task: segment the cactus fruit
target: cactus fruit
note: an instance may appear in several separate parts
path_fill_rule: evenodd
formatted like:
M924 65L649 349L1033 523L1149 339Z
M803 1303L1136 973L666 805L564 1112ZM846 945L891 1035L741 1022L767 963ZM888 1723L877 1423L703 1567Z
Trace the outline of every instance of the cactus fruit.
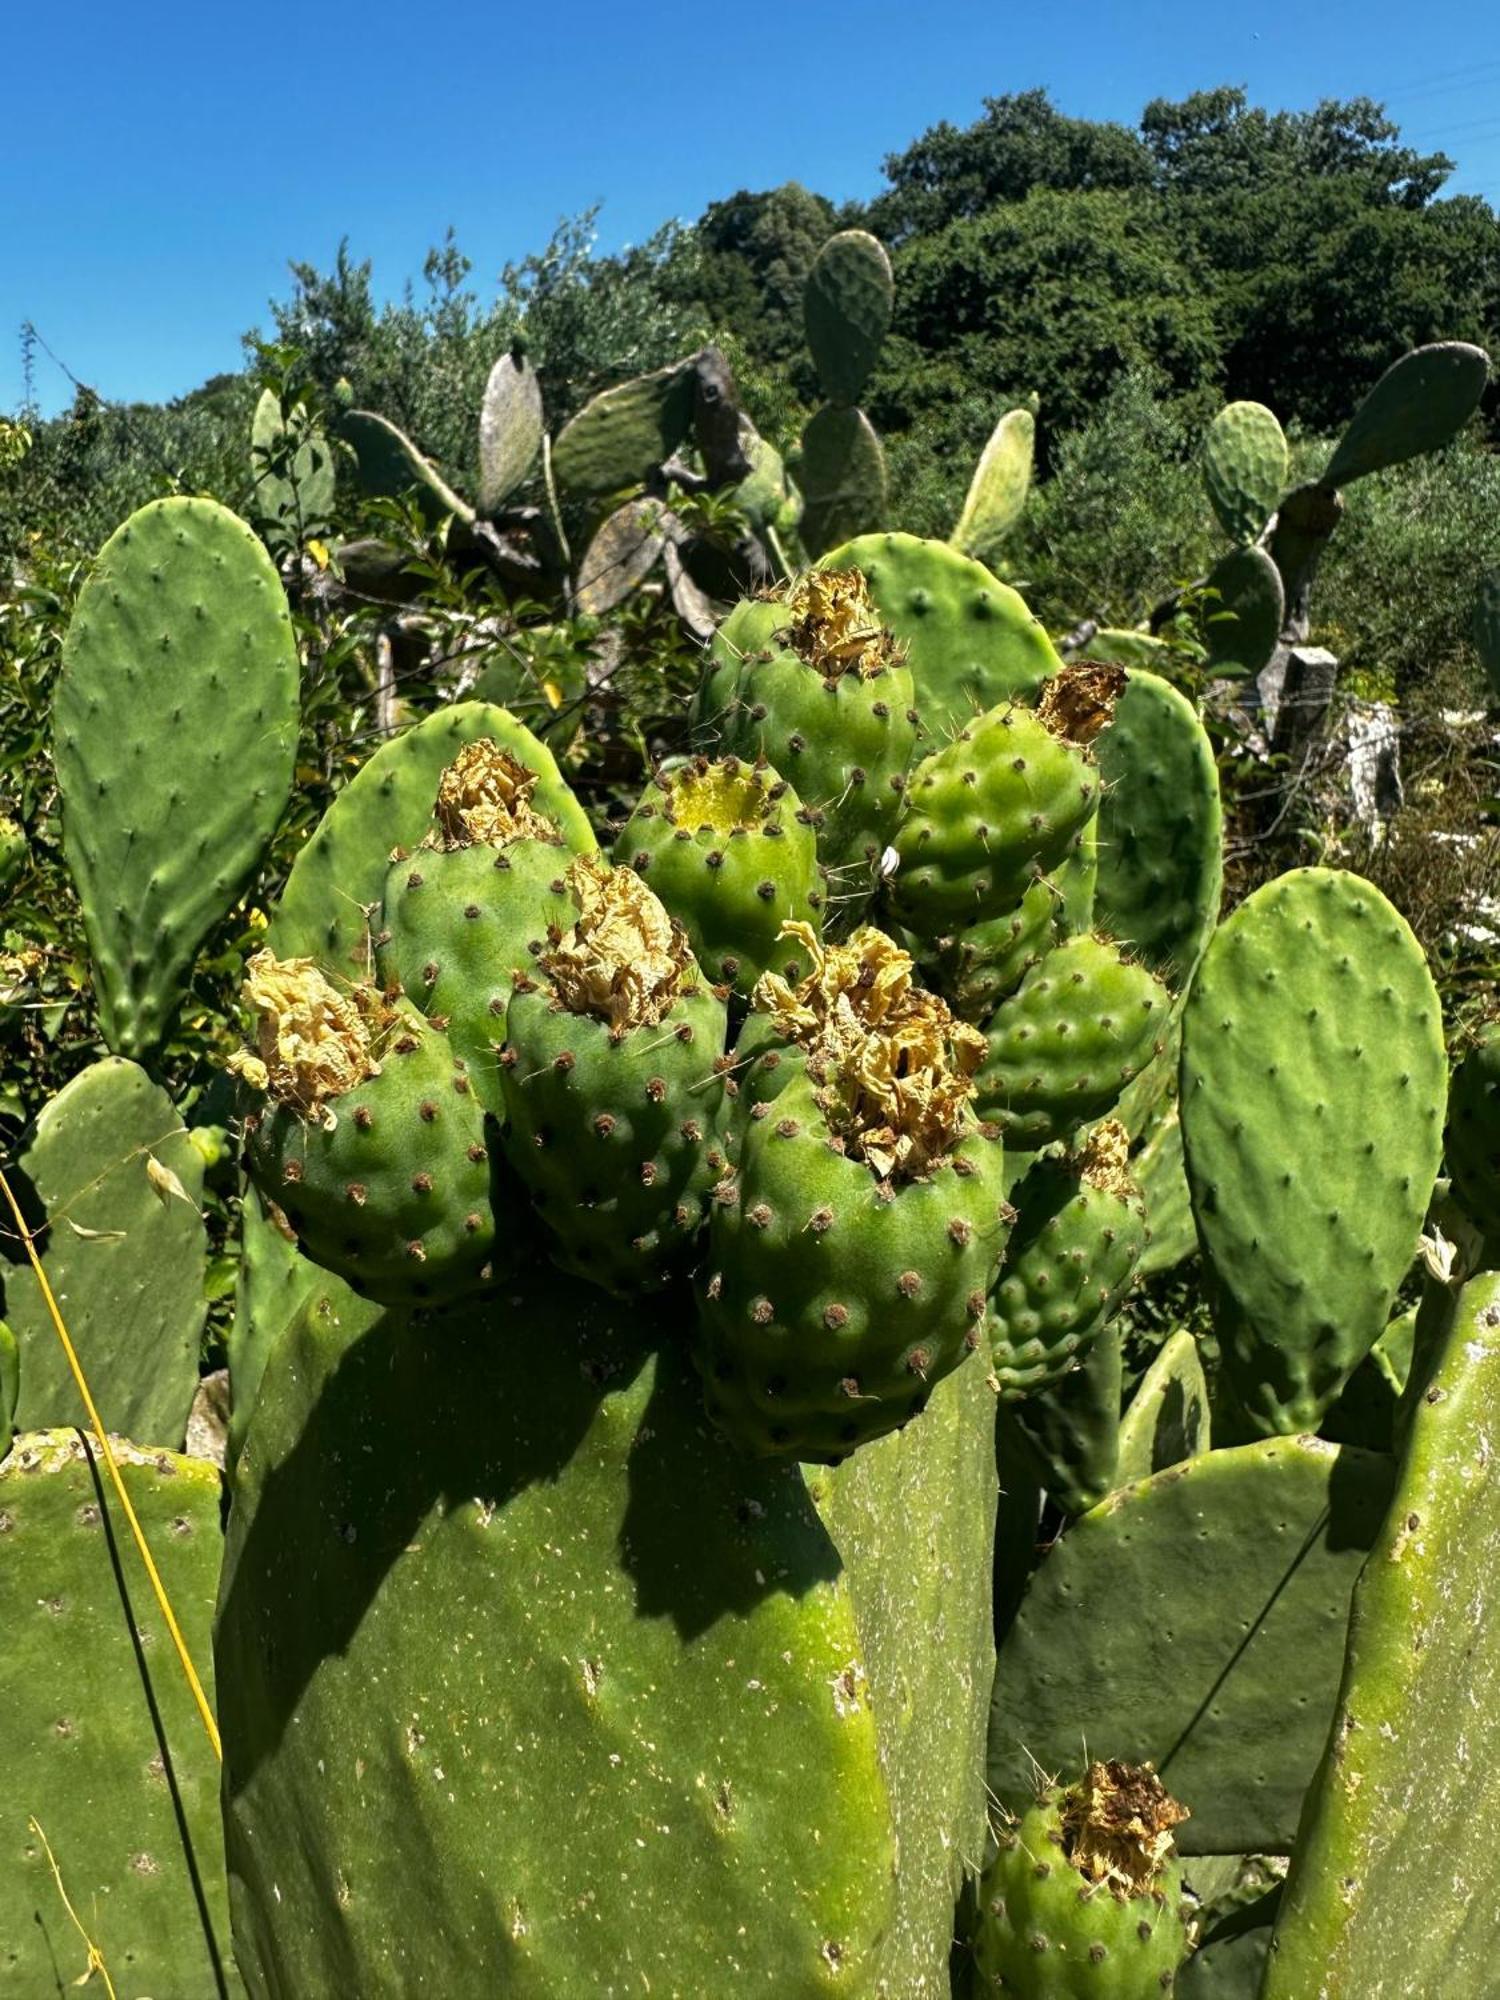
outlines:
M172 497L140 508L106 543L81 591L66 635L54 706L54 756L63 809L65 853L84 912L104 1039L126 1057L149 1057L163 1038L184 995L197 950L243 888L271 837L291 785L298 724L298 660L284 593L265 548L240 520L212 501Z
M489 1127L469 1077L440 1030L410 1009L390 1006L372 987L335 988L308 959L280 961L264 950L249 962L244 997L257 1022L256 1053L236 1056L231 1065L262 1101L247 1120L249 1166L261 1194L278 1205L309 1256L381 1303L439 1303L488 1282L495 1242Z
M858 404L890 324L893 302L893 283L890 262L883 245L865 230L847 230L828 238L813 261L804 286L805 331L824 394L832 404L847 407Z
M528 476L539 454L544 430L543 404L536 372L519 341L493 365L487 380L479 418L480 512L493 516Z
M1452 1074L1444 1154L1454 1194L1467 1215L1485 1238L1500 1243L1500 1021L1492 1021L1482 1028Z
M1013 910L1001 916L964 926L953 935L940 940L936 961L940 989L964 1020L983 1023L1051 948L1062 899L1061 889L1045 877L1033 883ZM1066 874L1073 864L1065 864L1062 874Z
M1028 1810L1003 1824L997 1834L998 1852L984 1873L974 1945L980 1994L1015 1995L1017 2000L1152 2000L1173 1990L1175 1975L1189 1949L1191 1934L1172 1831L1191 1815L1169 1795L1150 1765L1093 1761L1080 1781L1063 1789L1051 1784Z
M635 872L584 856L563 879L576 919L566 933L556 929L538 960L538 980L517 988L508 1009L502 1066L508 1157L553 1235L551 1254L562 1267L622 1295L658 1287L685 1261L704 1222L709 1196L727 1166L718 1142L726 1020L724 1003L709 987L680 926Z
M692 425L696 383L696 357L691 357L611 387L599 393L566 424L552 447L551 464L557 483L573 496L603 494L640 484L684 442Z
M916 765L907 784L908 812L892 842L900 866L889 887L892 907L906 927L931 938L1012 911L1036 880L1068 859L1099 802L1098 768L1088 747L1110 721L1115 700L1125 683L1122 669L1082 666L1063 669L1046 684L1037 710L1002 705L967 725L954 740Z
M1032 475L1036 421L1031 410L1023 407L1010 410L999 420L980 457L949 544L961 553L986 562L993 556L1024 510Z
M1478 347L1460 342L1440 342L1414 349L1396 360L1367 394L1344 433L1320 482L1329 489L1443 447L1462 428L1477 406L1489 378L1488 356Z
M1146 1370L1120 1420L1115 1484L1123 1485L1198 1456L1210 1448L1208 1392L1196 1341L1188 1331L1180 1331L1168 1337Z
M709 667L697 701L698 729L708 745L751 762L766 757L818 821L818 849L836 888L847 874L851 899L861 870L868 889L872 868L897 825L906 773L918 741L911 682L900 648L885 628L858 572L821 570L802 578L784 601L746 601L730 613L711 642Z
M40 1111L19 1162L46 1214L43 1266L104 1417L149 1446L180 1447L197 1381L207 1245L201 1212L204 1165L167 1093L133 1063L108 1056L79 1073ZM6 1277L7 1312L24 1354L18 1422L27 1430L84 1420L85 1414L38 1282L28 1264Z
M1117 1309L1129 1287L1148 1234L1143 1204L1127 1169L1128 1139L1122 1127L1108 1120L1091 1132L1079 1150L1062 1158L1045 1157L1034 1164L1012 1195L1019 1215L986 1320L993 1372L1003 1401L1018 1402L1062 1380Z
M1420 947L1403 919L1371 884L1353 875L1313 868L1293 871L1258 889L1219 927L1205 954L1183 1015L1180 1115L1196 1223L1216 1290L1216 1317L1228 1384L1247 1421L1261 1434L1310 1430L1386 1326L1393 1298L1413 1259L1439 1164L1446 1082L1440 1003Z
M793 919L818 929L824 899L815 837L808 813L787 781L764 763L748 764L732 757L714 762L700 758L663 764L616 839L615 859L643 877L670 914L683 925L697 960L712 981L725 983L747 998L761 974L773 968L795 977L799 955L785 946L781 927Z
M806 550L816 558L831 547L870 530L886 517L888 500L887 468L880 439L862 410L829 403L818 409L803 431L796 475L804 500L799 530Z
M1163 1049L1171 998L1153 975L1095 936L1081 934L1057 946L1026 975L1017 991L997 1008L984 1029L989 1051L976 1081L979 1115L997 1123L1012 1146L1036 1149L1069 1137L1080 1125L1107 1114L1126 1086Z
M1071 1525L1036 1570L999 1654L990 1734L989 1784L1000 1803L1020 1811L1030 1794L1033 1770L1074 1767L1084 1750L1106 1742L1133 1760L1152 1760L1194 1814L1181 1843L1189 1853L1289 1852L1305 1790L1323 1750L1336 1695L1350 1592L1383 1521L1393 1478L1388 1457L1308 1437L1217 1449L1116 1491ZM1079 1616L1079 1606L1108 1607L1108 1615Z
M310 957L333 976L348 982L371 976L372 935L379 918L393 847L416 848L431 829L434 801L442 775L464 745L488 736L539 777L529 803L557 826L570 853L592 850L596 843L585 814L562 777L552 753L506 710L477 701L438 709L398 737L382 745L337 796L294 862L268 933L268 945L280 958Z
M517 980L530 977L550 924L572 921L562 877L571 858L556 823L534 804L539 774L492 737L481 737L464 746L439 779L434 826L419 847L393 856L386 887L376 961L382 982L396 985L429 1018L444 1025L453 1051L466 1067L482 1107L498 1115L502 1101L498 1059L510 994Z
M1256 401L1237 401L1218 411L1204 438L1202 469L1208 498L1223 531L1236 545L1249 545L1262 533L1287 482L1289 453L1286 438L1274 413Z
M450 487L426 457L399 428L377 413L352 408L342 415L339 428L345 440L354 449L359 486L369 496L394 499L414 497L427 526L435 529L447 518L471 528L476 520L475 510Z
M1500 1469L1493 1449L1495 1400L1500 1392L1500 1275L1486 1271L1458 1293L1444 1345L1415 1413L1398 1484L1378 1542L1355 1587L1343 1676L1320 1776L1309 1793L1275 1930L1264 1987L1265 2000L1301 2000L1305 1994L1478 1995L1492 1990L1500 1930L1487 1834L1500 1810L1496 1723L1500 1713L1500 1658L1492 1584L1500 1551Z
M769 975L756 990L756 1004L801 1059L786 1061L774 1100L743 1092L736 1175L714 1207L705 1277L700 1284L698 1360L710 1415L747 1452L835 1463L857 1445L899 1427L924 1406L932 1387L978 1346L985 1296L1004 1246L1002 1149L969 1109L981 1038L913 982L912 960L881 933L866 928L826 951L809 930L797 935L814 968L796 987Z
M858 569L864 577L879 620L902 645L912 673L922 719L933 741L943 744L978 715L1006 701L1033 702L1061 662L1041 624L1018 593L994 577L982 564L942 543L903 533L867 533L827 552L819 567L834 570Z
M1269 664L1279 641L1287 606L1281 570L1263 548L1252 546L1234 549L1217 561L1205 580L1199 615L1201 636L1206 649L1206 671L1221 677L1255 677Z
M1174 687L1151 672L1133 668L1097 748L1101 779L1095 918L1100 927L1179 992L1187 986L1217 921L1222 885L1222 809L1214 749L1194 708Z
M165 2000L225 2000L241 1991L230 1956L228 1899L219 1812L219 1772L93 1436L69 1428L20 1432L0 1471L0 1707L4 1715L5 1790L0 1819L0 1991L19 1997L104 1988L77 1927L80 1922L120 1997L150 1994ZM220 1475L209 1463L112 1439L114 1457L170 1596L191 1656L212 1694L210 1637L222 1548ZM49 1846L73 1910L71 1916L48 1858Z

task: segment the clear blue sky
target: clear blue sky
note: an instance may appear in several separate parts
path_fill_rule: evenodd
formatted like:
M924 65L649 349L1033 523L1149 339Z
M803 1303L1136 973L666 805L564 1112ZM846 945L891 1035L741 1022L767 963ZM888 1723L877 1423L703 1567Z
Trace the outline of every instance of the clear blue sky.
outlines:
M1025 11L949 0L675 8L655 0L399 5L389 0L277 8L178 0L56 0L3 10L0 157L5 226L0 252L0 412L21 401L20 322L29 318L64 363L109 398L166 398L242 361L239 338L286 289L289 257L329 266L341 235L394 294L452 222L483 292L505 261L544 244L556 219L602 199L600 247L614 248L730 192L797 179L837 199L876 192L881 158L939 119L970 123L986 96L1043 85L1068 113L1134 121L1145 101L1231 81L1271 107L1306 108L1325 95L1381 98L1415 143L1446 150L1460 163L1453 185L1500 203L1500 8L1475 0L1268 0L1242 10L1171 0L1152 9L1070 0ZM45 353L37 356L36 390L44 411L60 407L72 391Z

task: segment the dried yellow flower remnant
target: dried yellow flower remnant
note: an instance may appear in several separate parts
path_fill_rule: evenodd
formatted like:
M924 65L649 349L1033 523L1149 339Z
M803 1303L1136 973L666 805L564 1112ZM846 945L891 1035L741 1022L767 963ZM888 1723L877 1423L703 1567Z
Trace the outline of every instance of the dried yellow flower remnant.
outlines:
M823 1112L852 1155L864 1160L881 1179L909 1180L926 1173L973 1127L974 1076L987 1050L980 1031L956 1018L942 999L916 985L911 957L878 929L862 926L844 943L826 947L807 923L789 920L779 934L796 942L811 961L810 974L794 984L771 972L760 978L751 1000L756 1010L771 1016L782 1035L808 1050L808 1072L819 1086Z
M392 1018L376 995L358 989L347 995L339 992L308 958L280 960L264 949L250 959L242 992L244 1001L257 1015L256 1053L242 1052L230 1058L229 1070L308 1119L329 1123L328 1104L380 1069L374 1051L374 1036Z
M791 648L808 664L833 681L852 671L867 679L900 662L903 650L894 635L885 627L863 575L856 567L845 571L811 571L795 586L788 603Z
M530 803L540 777L491 738L481 738L464 746L440 778L435 814L438 825L434 843L449 851L484 844L498 847L523 837L559 844L562 839L555 824Z
M1172 1829L1191 1816L1166 1790L1150 1764L1135 1765L1113 1760L1091 1763L1083 1779L1065 1794L1061 1814L1065 1845L1070 1861L1092 1882L1108 1885L1121 1900L1149 1889L1175 1853Z
M683 991L697 984L697 969L686 934L638 875L628 868L612 867L599 855L585 855L573 861L563 880L580 914L575 924L540 960L562 1003L572 1013L590 1014L606 1022L617 1037L633 1028L659 1024Z
M1122 1199L1134 1197L1139 1193L1129 1171L1130 1136L1117 1120L1109 1119L1100 1124L1089 1136L1074 1158L1080 1178L1091 1187Z
M1112 720L1115 707L1125 690L1128 678L1124 669L1114 664L1085 661L1060 668L1044 685L1037 711L1040 721L1054 737L1078 747L1087 746Z

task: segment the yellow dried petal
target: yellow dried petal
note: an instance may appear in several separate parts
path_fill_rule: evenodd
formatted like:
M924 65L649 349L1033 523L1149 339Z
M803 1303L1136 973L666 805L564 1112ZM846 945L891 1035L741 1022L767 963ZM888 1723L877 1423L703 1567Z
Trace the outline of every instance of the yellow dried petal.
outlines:
M491 738L481 738L464 746L440 778L435 813L437 824L435 844L448 851L484 844L498 847L520 838L533 838L560 845L561 837L556 825L530 803L540 777Z
M1076 1154L1074 1162L1080 1178L1091 1187L1124 1200L1139 1193L1129 1171L1130 1136L1117 1120L1109 1119L1097 1126Z
M562 1004L571 1012L592 1015L606 1022L618 1037L634 1027L657 1025L684 991L697 984L697 969L686 934L633 869L612 866L599 855L580 856L570 866L563 881L579 912L577 922L540 960Z
M884 625L862 572L853 567L843 571L810 570L795 586L788 601L790 645L805 662L833 681L852 671L867 679L900 662L904 651L896 638Z
M328 1123L327 1104L380 1070L375 1051L376 1037L395 1018L374 993L364 988L341 994L309 958L278 960L266 949L251 957L242 991L245 1004L256 1015L256 1053L231 1058L229 1068L302 1116Z
M1113 1760L1091 1764L1083 1779L1064 1796L1061 1813L1065 1850L1076 1868L1092 1882L1108 1885L1121 1900L1149 1889L1174 1855L1173 1828L1191 1816L1166 1790L1150 1764L1135 1765Z

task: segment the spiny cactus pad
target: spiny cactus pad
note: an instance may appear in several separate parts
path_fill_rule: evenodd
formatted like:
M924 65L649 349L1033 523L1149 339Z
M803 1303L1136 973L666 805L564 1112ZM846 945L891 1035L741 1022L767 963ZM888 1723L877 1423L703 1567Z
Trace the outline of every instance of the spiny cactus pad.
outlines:
M1032 475L1036 419L1028 408L1013 409L1000 418L978 461L960 516L950 538L951 545L962 554L984 561L991 559L1024 510Z
M558 484L573 495L607 493L639 483L681 445L691 427L696 379L693 357L601 391L566 424L552 448L552 468Z
M822 246L809 271L804 288L805 331L824 393L832 403L848 406L858 403L889 326L893 303L893 283L890 262L883 245L868 232L848 229L831 237Z
M1362 401L1336 449L1321 482L1329 489L1442 447L1459 431L1477 406L1489 376L1488 358L1481 348L1461 342L1440 342L1412 350L1393 363Z
M981 563L943 544L906 533L868 533L829 550L820 566L835 570L858 569L865 578L882 621L905 647L923 720L934 743L941 745L978 715L1005 701L1034 702L1044 681L1061 664L1045 631L1019 594L993 576Z
M241 520L210 500L170 498L140 508L106 543L80 593L66 636L54 703L54 757L63 807L65 852L85 917L104 1038L120 1055L149 1057L167 1032L204 939L231 906L257 864L281 814L291 784L298 723L299 665L285 598L267 551Z
M231 1472L243 1448L265 1368L275 1342L314 1291L337 1294L346 1290L341 1281L301 1254L289 1224L252 1183L247 1186L241 1212L241 1246L237 1268L234 1315L226 1337L231 1402L226 1444L226 1464Z
M146 1444L179 1447L197 1382L207 1245L202 1217L203 1163L167 1093L132 1062L109 1056L79 1073L41 1112L19 1162L45 1210L44 1268L106 1424L125 1429ZM22 1348L23 1368L19 1420L27 1429L84 1420L85 1413L41 1291L29 1264L6 1277L7 1311Z
M1355 1591L1343 1677L1322 1770L1309 1797L1276 1928L1263 1992L1268 2000L1295 2000L1322 1990L1348 1995L1482 1993L1492 1987L1500 1934L1500 1911L1491 1892L1493 1828L1500 1813L1500 1622L1493 1591L1500 1550L1500 1469L1494 1453L1494 1414L1500 1389L1500 1276L1484 1272L1460 1292L1442 1353L1419 1405L1391 1509Z
M1235 401L1221 410L1210 425L1204 439L1202 469L1209 501L1224 532L1238 545L1251 544L1266 526L1288 479L1288 446L1280 424L1271 409L1255 401Z
M22 1432L0 1470L0 1702L5 1718L5 1785L0 1817L0 1990L19 1997L72 1991L90 1979L85 1946L64 1905L33 1818L52 1849L67 1894L102 1956L117 1994L196 2000L240 1991L231 1959L217 1765L94 1439L75 1429ZM198 1670L212 1699L210 1635L222 1548L219 1475L206 1463L113 1440L114 1452Z
M1208 672L1225 677L1255 677L1269 664L1278 644L1285 613L1285 593L1281 572L1263 548L1245 547L1233 550L1215 563L1206 580L1200 614L1201 636L1206 649Z
M1061 888L1045 877L1033 883L1013 910L994 918L963 926L952 936L941 940L936 960L941 991L964 1020L984 1022L1051 948L1063 901Z
M299 549L309 536L325 532L334 506L336 468L331 441L298 410L289 425L279 398L269 387L258 400L252 421L251 464L255 513L275 554Z
M1343 872L1303 868L1257 889L1214 934L1184 1011L1180 1114L1197 1227L1220 1296L1219 1329L1230 1384L1249 1421L1262 1433L1310 1430L1381 1332L1413 1256L1440 1160L1446 1079L1440 1003L1421 949L1405 922L1372 884Z
M1383 1520L1393 1477L1387 1457L1300 1437L1216 1450L1115 1492L1072 1525L1036 1571L999 1656L990 1734L989 1781L999 1801L1022 1810L1031 1792L1033 1758L1049 1771L1074 1766L1105 1742L1128 1758L1152 1761L1193 1815L1179 1844L1192 1853L1288 1852L1334 1708L1351 1590ZM1109 1616L1080 1617L1079 1606L1105 1606Z
M804 501L800 529L803 545L816 558L835 544L871 529L887 515L887 471L881 441L863 410L829 403L818 410L804 429L796 474Z
M6 1322L0 1320L0 1463L10 1450L16 1408L19 1394L19 1347L13 1332Z

